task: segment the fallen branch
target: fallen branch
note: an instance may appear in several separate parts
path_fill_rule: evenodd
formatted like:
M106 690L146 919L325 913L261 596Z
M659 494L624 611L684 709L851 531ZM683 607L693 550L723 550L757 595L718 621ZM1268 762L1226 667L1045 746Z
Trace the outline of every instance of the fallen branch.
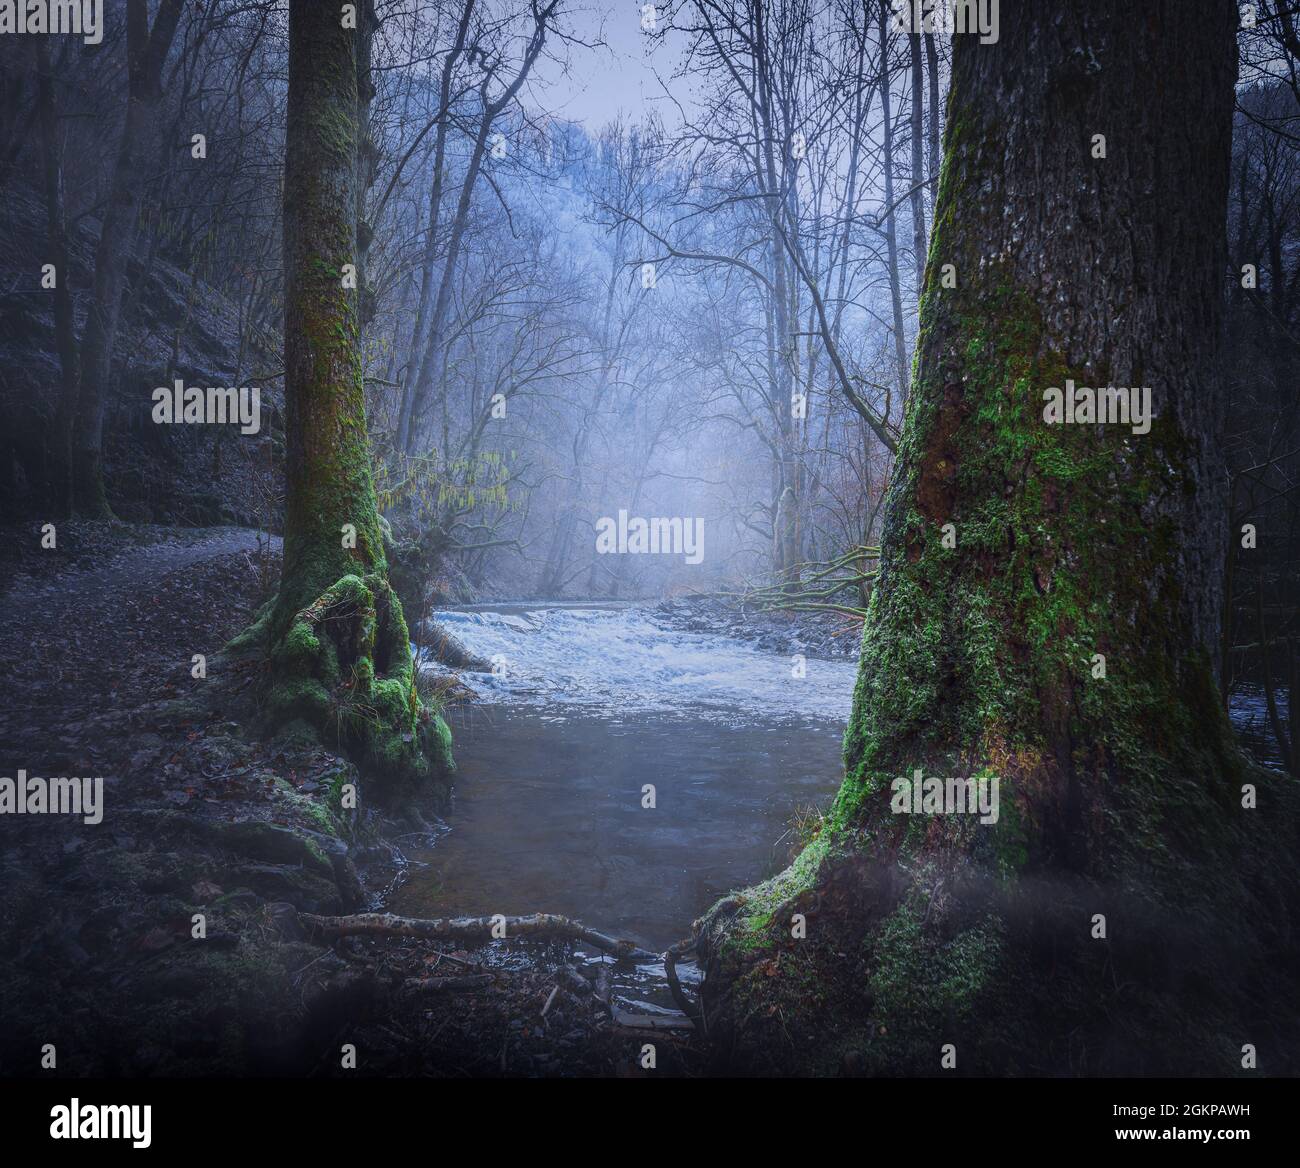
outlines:
M656 1031L677 1030L694 1030L695 1026L691 1019L670 1014L656 1015L636 1014L617 1009L613 1014L614 1024L623 1029Z
M493 977L490 973L471 975L458 975L411 978L406 979L404 984L407 989L423 991L472 989L484 987L492 983Z
M343 916L320 916L312 914L300 914L300 922L310 931L328 939L350 936L391 936L456 941L469 943L518 938L580 941L619 958L654 961L658 956L636 946L632 941L613 938L565 917L549 914L507 917L499 916L426 919L401 917L388 913L363 913Z

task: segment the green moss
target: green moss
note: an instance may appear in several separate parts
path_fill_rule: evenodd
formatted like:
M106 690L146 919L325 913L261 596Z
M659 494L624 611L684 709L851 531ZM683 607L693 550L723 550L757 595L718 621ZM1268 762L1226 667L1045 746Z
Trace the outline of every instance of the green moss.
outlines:
M1031 289L982 254L980 239L957 223L967 174L979 174L1004 144L963 110L953 110L923 304L915 370L887 501L880 569L864 622L861 662L844 747L845 777L820 836L785 873L719 902L701 927L733 1022L773 1012L808 1020L794 979L768 974L783 945L781 920L790 904L826 901L827 924L800 954L832 978L847 936L860 934L872 1001L869 1065L937 1069L935 1038L955 1025L978 1034L986 1050L1009 1046L1015 1008L1005 988L1015 978L1046 1018L1058 993L1071 998L1081 1027L1108 1025L1097 988L1107 955L1081 941L1088 908L1119 889L1158 921L1215 920L1220 937L1249 913L1253 900L1240 858L1254 846L1235 800L1243 768L1206 660L1186 644L1178 522L1197 473L1173 417L1159 417L1143 437L1121 426L1049 425L1042 419L1043 392L1050 387L1109 384L1109 367L1072 365L1054 344ZM971 816L898 816L890 808L891 782L918 769L928 776L981 776L1000 780L999 821L983 826ZM1031 963L1045 931L1077 961L1054 985ZM1149 979L1158 930L1145 923L1144 940L1127 940L1135 980ZM1035 899L1042 874L1069 881L1078 901L1065 911L1053 884L1044 903ZM831 893L843 872L871 893L865 904ZM958 288L941 289L936 274L945 262L958 268ZM1093 676L1094 653L1106 657L1105 677ZM955 527L957 547L943 546L946 524Z
M408 633L399 601L381 574L344 575L299 612L270 652L275 679L268 694L267 715L274 723L300 717L348 752L363 770L376 776L380 795L392 795L430 783L445 785L453 768L448 727L435 711L425 709L416 690Z
M913 1026L924 1026L938 1039L945 1023L971 1017L996 971L1002 943L1000 922L988 916L946 938L925 927L926 903L916 890L882 922L870 939L871 975L869 985L881 1018L910 1019Z

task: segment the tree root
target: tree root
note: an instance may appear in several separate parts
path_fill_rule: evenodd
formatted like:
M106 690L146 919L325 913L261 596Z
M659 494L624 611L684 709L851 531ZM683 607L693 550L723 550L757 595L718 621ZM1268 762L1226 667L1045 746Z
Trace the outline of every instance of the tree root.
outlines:
M301 717L329 742L345 749L384 794L400 797L431 782L444 785L452 770L450 732L436 710L424 708L417 691L408 631L400 603L382 574L345 575L295 615L284 634L271 646L272 686L266 696L265 713L269 721L282 724Z
M507 917L502 916L425 919L400 917L389 913L363 913L344 916L324 916L300 914L300 921L308 931L329 939L347 936L388 936L476 942L515 938L544 939L563 939L583 942L620 959L654 961L658 956L638 947L629 940L616 939L565 917L549 914Z
M691 936L673 946L664 953L663 958L666 978L673 998L678 1007L690 1022L703 1033L707 1031L702 1010L689 1000L685 994L676 973L676 961L696 948L696 938Z

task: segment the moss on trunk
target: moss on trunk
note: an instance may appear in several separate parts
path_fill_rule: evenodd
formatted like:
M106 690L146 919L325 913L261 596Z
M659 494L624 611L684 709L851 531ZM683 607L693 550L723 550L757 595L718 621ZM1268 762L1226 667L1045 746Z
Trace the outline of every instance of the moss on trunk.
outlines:
M358 30L344 27L338 9L305 0L291 2L284 212L287 496L282 577L276 600L240 643L268 652L273 670L265 710L272 724L301 718L354 755L389 795L450 775L450 732L436 712L424 709L416 690L410 643L401 603L387 582L387 565L371 469L359 344L357 267L358 117L358 61L369 60L358 42L371 31L365 19Z
M880 575L869 605L840 791L821 837L782 875L716 905L700 926L707 967L705 998L720 1057L743 1069L940 1074L942 1045L954 1045L957 1073L1231 1073L1241 1068L1241 1044L1267 1046L1274 1071L1287 1059L1296 1018L1249 1023L1258 993L1283 994L1294 965L1294 881L1279 860L1295 843L1294 789L1276 775L1254 772L1238 752L1214 685L1225 516L1218 442L1222 402L1214 372L1235 52L1233 7L1224 0L1193 23L1161 3L1137 27L1119 0L1081 6L1058 0L1005 9L996 46L957 36L948 127L912 388L887 507ZM1046 424L1043 393L1072 379L1080 386L1152 386L1155 417L1147 434L1128 425ZM894 779L922 775L999 780L1000 814L994 825L967 814L897 814L891 805ZM1094 133L1108 134L1105 160L1094 157ZM1243 807L1243 784L1256 786L1258 807ZM807 939L791 936L794 915L806 917Z

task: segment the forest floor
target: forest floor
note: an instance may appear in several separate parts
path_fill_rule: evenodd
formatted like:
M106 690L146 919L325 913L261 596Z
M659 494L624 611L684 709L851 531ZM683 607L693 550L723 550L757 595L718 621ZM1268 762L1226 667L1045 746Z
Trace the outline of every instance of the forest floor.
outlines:
M95 826L72 814L0 817L0 1074L39 1075L45 1044L55 1046L54 1073L68 1076L226 1074L622 1075L692 1073L701 1063L694 1043L656 1032L657 1070L640 1070L644 1034L620 1025L610 1009L599 962L579 966L568 944L500 942L475 948L427 941L347 938L327 946L310 940L298 912L333 914L380 908L408 867L398 845L429 830L419 808L394 818L372 811L345 823L325 805L331 784L359 779L350 763L298 732L265 739L256 733L257 666L228 666L220 651L275 587L278 545L239 528L187 529L73 522L59 527L57 549L41 549L34 529L0 531L11 581L0 600L0 742L4 776L104 776L103 821ZM356 1046L356 1071L342 1069L344 1043ZM208 677L192 677L194 654L207 658ZM447 988L447 975L469 980L469 988ZM194 937L196 913L203 916L206 937Z

